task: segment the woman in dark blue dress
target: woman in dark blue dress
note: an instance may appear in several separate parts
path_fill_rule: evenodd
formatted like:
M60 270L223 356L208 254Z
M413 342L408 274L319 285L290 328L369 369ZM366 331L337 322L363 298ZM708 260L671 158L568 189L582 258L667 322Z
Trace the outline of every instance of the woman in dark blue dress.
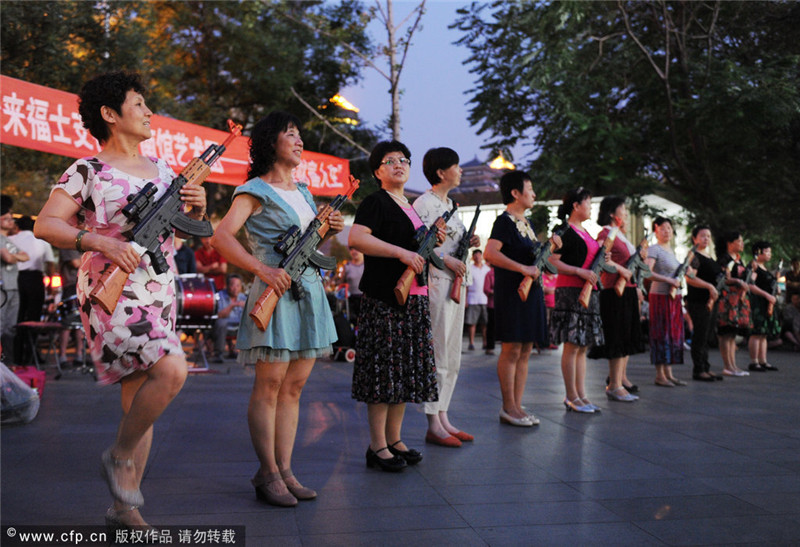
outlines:
M539 419L523 410L521 402L527 377L528 359L534 344L545 345L547 341L547 327L543 293L540 283L535 283L524 303L516 291L526 275L538 279L540 272L533 265L533 252L537 244L535 234L525 215L526 210L533 206L535 196L530 178L525 172L515 171L505 174L500 181L500 187L506 211L497 218L486 246L485 255L486 261L495 267L495 338L503 343L497 366L503 404L500 414L501 423L526 427L539 424Z

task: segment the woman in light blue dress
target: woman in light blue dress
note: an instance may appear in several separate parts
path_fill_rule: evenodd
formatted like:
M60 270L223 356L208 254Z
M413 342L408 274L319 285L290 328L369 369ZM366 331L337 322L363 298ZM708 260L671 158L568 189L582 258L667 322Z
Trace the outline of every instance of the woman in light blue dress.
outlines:
M248 421L251 437L261 467L252 481L258 499L277 506L296 506L298 501L316 498L316 492L301 485L293 475L290 465L298 421L300 395L317 357L329 354L337 338L332 316L318 271L314 268L307 269L300 280L306 296L296 301L289 290L292 278L278 265L283 256L273 249L283 233L294 225L304 231L316 214L316 208L306 185L292 181L292 170L300 163L303 147L298 120L290 114L273 112L256 124L251 132L249 180L235 191L232 206L217 228L211 245L231 263L255 275L236 338L240 363L255 365L255 380L248 410ZM254 304L268 285L281 296L265 331L260 331L249 316ZM344 223L340 212L330 215L331 235L343 230ZM236 233L244 226L252 254L236 240Z

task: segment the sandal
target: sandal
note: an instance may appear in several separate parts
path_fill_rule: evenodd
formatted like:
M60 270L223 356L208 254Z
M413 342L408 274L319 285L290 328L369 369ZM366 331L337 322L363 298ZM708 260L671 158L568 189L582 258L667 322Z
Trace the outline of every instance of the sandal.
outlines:
M106 527L118 530L155 530L155 528L145 523L145 524L136 525L125 522L122 517L127 513L138 509L138 507L134 505L128 506L126 509L116 510L112 504L107 511L105 517Z
M133 459L117 459L111 454L112 448L108 448L101 456L101 474L105 480L113 497L122 504L138 507L144 505L144 500L140 490L127 490L122 488L118 483L116 477L116 468L123 466L129 468L135 468L135 464Z

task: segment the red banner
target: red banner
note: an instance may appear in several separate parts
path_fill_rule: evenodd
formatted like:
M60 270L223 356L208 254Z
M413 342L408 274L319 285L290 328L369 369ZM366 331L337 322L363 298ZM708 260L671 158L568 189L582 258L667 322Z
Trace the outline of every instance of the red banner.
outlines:
M77 95L0 75L0 95L2 99L2 117L0 121L0 143L76 158L90 156L100 151L99 143L83 126L78 112ZM140 144L141 154L163 158L177 173L193 158L200 155L209 145L221 143L228 135L224 132L154 114L150 120L153 137ZM301 164L295 169L295 180L308 183L314 195L334 195L345 192L349 186L349 161L330 155L304 151ZM231 185L240 185L245 182L249 160L249 138L242 136L236 138L212 167L207 181Z

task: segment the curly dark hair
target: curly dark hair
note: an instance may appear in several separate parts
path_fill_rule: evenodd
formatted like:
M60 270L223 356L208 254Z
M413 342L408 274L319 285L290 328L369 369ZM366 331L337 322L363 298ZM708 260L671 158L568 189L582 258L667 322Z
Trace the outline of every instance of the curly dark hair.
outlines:
M295 116L289 113L278 111L273 111L255 124L251 132L250 141L250 165L247 178L250 179L261 176L270 171L276 160L275 146L280 133L286 131L292 124L299 130L301 126L299 119Z
M591 191L583 187L579 187L568 191L563 198L562 203L559 207L557 213L558 218L565 220L569 218L572 213L575 203L581 203L586 199L593 196L592 195Z
M374 174L379 170L384 157L389 153L394 152L401 152L407 159L411 160L411 152L404 144L396 140L379 142L373 149L369 157L369 165L374 177L379 184L382 184L380 179Z
M125 100L128 90L144 95L145 87L139 74L118 71L99 75L88 81L84 84L79 94L79 112L81 116L84 128L102 144L106 142L110 136L110 131L101 114L101 107L105 105L121 115L121 107Z

